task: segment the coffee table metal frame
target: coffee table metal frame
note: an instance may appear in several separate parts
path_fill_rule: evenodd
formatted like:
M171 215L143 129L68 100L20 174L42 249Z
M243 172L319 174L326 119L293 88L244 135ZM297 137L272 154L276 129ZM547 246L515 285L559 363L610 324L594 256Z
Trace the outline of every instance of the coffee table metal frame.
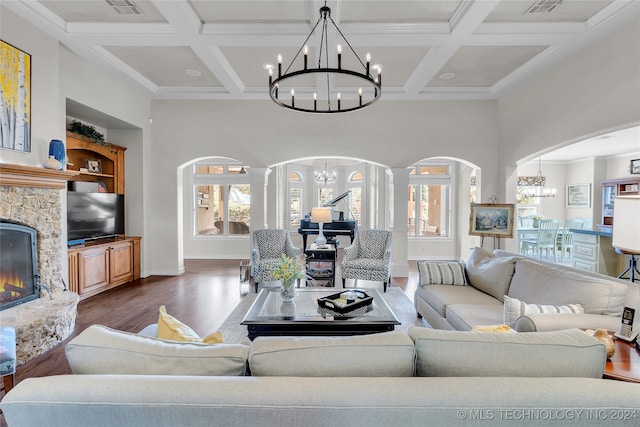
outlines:
M294 303L283 303L278 289L262 289L254 302L241 322L248 330L248 337L252 340L258 336L279 336L283 335L302 336L338 336L359 335L391 331L401 323L378 291L374 289L361 289L373 297L373 309L364 315L350 318L323 317L318 310L317 299L336 293L337 289L311 288L299 288Z

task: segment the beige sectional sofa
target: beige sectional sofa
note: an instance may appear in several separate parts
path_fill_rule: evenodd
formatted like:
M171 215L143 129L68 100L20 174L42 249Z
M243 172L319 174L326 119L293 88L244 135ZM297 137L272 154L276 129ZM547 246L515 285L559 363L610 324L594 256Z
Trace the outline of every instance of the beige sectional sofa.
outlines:
M601 379L606 358L604 345L578 329L528 334L467 332L412 328L408 333L396 332L350 337L259 337L250 346L223 344L209 346L198 343L177 343L92 325L67 344L67 357L74 374L25 379L7 394L0 405L10 427L60 426L73 427L110 426L126 427L163 426L368 426L483 425L503 423L510 425L612 425L637 425L640 388L635 384Z
M415 293L414 302L418 315L423 316L433 328L453 330L469 330L477 326L507 324L519 332L544 331L572 328L604 328L615 331L619 329L623 306L638 303L629 301L631 296L638 294L637 284L598 274L587 272L556 264L552 264L509 252L497 250L492 253L480 248L474 248L465 263L422 261L418 263L419 285Z

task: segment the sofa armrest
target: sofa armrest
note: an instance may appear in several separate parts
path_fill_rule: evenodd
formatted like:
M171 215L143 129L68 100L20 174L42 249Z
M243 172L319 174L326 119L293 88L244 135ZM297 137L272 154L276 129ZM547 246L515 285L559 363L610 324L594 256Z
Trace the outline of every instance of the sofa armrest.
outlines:
M515 325L516 332L536 332L562 330L574 328L593 329L603 328L612 331L617 331L620 326L621 317L596 314L528 314L518 318Z

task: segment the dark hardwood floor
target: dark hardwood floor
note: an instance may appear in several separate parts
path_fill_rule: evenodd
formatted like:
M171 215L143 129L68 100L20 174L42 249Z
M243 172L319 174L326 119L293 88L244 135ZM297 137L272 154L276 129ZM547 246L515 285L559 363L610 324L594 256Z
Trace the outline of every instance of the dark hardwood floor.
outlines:
M28 378L72 373L64 355L64 350L66 343L90 325L99 324L123 331L136 332L157 321L159 306L165 305L168 313L192 327L199 335L204 336L216 330L240 301L239 266L240 260L185 260L185 273L179 276L153 276L135 281L91 297L80 302L75 330L69 338L45 353L25 363L17 368L16 383ZM415 262L409 262L409 278L392 278L391 286L401 288L412 300L417 282L417 270ZM0 427L5 426L4 417L0 414ZM4 397L4 389L0 395ZM341 282L337 281L340 288Z

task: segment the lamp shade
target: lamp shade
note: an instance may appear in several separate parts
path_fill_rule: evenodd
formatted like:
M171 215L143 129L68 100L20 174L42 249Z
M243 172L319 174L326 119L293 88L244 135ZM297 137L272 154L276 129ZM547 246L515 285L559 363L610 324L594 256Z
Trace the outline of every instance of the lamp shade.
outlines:
M311 214L311 221L318 223L327 223L332 221L331 214L331 208L325 207L313 207Z
M616 248L627 252L640 254L640 196L621 196L615 197L614 204L613 238L612 245Z

